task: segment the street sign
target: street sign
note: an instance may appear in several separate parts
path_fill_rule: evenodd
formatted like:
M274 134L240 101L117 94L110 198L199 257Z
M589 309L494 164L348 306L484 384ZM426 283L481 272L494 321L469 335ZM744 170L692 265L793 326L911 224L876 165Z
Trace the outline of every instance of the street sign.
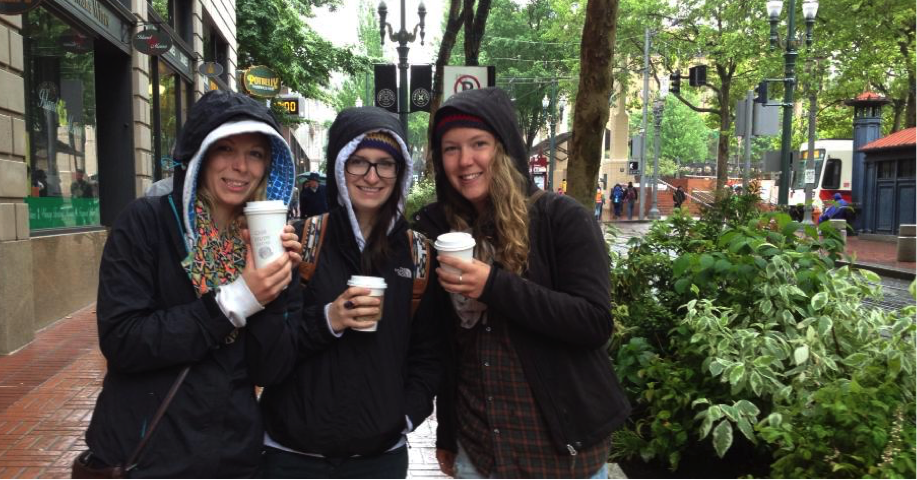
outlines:
M2 0L0 3L0 14L11 15L16 15L24 13L36 7L43 2L41 0Z
M805 172L805 183L808 184L814 184L816 180L815 179L815 169L806 169Z
M172 41L170 36L165 32L161 32L157 29L152 28L138 31L133 37L132 44L136 50L142 53L153 56L159 56L169 51L172 46Z
M639 160L642 159L642 155L643 153L642 148L643 140L641 135L634 135L631 139L631 158Z
M443 78L443 102L456 93L467 90L480 89L495 85L495 73L494 67L464 66L445 66Z

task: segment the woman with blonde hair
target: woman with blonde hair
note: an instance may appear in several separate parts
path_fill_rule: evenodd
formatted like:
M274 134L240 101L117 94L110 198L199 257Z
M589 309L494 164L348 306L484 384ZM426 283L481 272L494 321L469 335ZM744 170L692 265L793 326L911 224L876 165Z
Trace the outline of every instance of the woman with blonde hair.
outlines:
M85 439L89 449L74 462L74 478L189 478L258 477L264 431L247 360L246 326L300 315L300 302L297 288L289 288L293 266L299 264L301 247L291 226L277 232L288 252L267 265L257 269L245 230L243 208L251 200L274 200L290 203L295 169L290 150L272 113L260 102L239 93L216 91L206 94L192 106L173 155L180 166L175 172L173 192L134 200L119 216L108 235L100 266L97 311L100 349L107 361L107 370Z
M593 215L571 197L542 192L528 177L527 156L511 101L502 90L492 88L462 92L450 98L435 114L432 146L438 201L417 213L414 226L432 238L451 231L469 232L477 241L472 263L440 255L438 261L460 273L438 268L439 284L449 297L444 314L452 318L451 354L446 373L446 384L437 397L437 457L443 472L458 478L606 478L611 431L625 420L630 410L603 348L612 333L608 262L604 241Z

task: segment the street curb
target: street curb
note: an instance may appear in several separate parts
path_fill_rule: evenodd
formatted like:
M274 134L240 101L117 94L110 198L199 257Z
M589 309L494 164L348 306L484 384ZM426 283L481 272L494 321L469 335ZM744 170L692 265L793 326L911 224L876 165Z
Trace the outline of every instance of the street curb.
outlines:
M882 276L905 280L915 280L915 271L875 264L859 262L850 262L842 260L839 260L835 262L839 265L848 265L855 268L863 269L872 271Z

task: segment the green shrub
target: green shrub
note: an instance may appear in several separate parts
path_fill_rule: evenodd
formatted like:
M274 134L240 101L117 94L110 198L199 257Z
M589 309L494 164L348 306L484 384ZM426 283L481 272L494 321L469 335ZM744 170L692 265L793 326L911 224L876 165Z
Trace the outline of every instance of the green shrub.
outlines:
M405 217L412 221L414 214L427 205L436 201L435 183L432 178L424 178L419 181L414 183L411 188L405 203Z

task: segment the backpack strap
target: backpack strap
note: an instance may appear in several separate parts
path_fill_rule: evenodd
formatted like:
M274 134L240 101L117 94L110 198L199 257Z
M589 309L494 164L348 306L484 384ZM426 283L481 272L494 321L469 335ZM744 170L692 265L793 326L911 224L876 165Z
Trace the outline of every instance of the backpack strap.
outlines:
M327 225L328 213L310 217L306 219L303 226L302 239L303 250L302 251L302 261L299 266L300 275L304 283L308 283L311 279L316 269L319 256Z
M414 275L412 291L411 310L412 319L419 307L421 299L428 283L431 260L429 240L422 234L409 229L407 232L411 254L414 265Z

